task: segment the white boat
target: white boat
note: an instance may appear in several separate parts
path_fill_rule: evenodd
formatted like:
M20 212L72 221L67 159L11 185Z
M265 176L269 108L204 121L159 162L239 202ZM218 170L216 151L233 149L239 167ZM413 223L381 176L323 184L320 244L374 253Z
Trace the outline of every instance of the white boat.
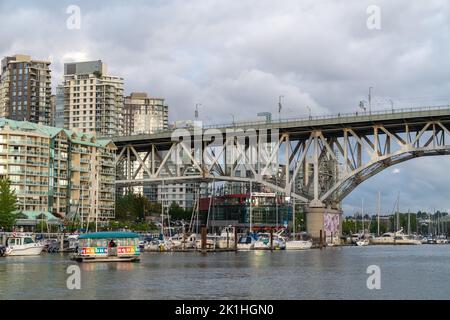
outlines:
M234 228L230 226L223 229L220 235L217 239L217 247L221 249L225 249L232 248L234 247L235 241Z
M255 249L254 248L256 242L256 239L252 236L250 235L246 235L240 237L237 244L237 249L242 251Z
M286 250L304 250L309 249L311 248L313 243L312 242L311 240L292 240L290 241L286 241Z
M7 256L31 256L40 255L43 250L45 246L43 243L37 243L29 236L14 236L16 237L11 237L7 239L5 254Z
M361 239L357 241L356 242L357 246L368 246L369 244L369 239Z
M216 248L218 236L215 234L207 234L206 241L206 249L212 249ZM201 236L200 234L197 238L196 243L196 248L200 250L201 248L202 250L202 243Z
M380 237L375 237L371 239L371 244L382 245L390 245L394 244L399 245L418 245L422 244L422 241L415 238L409 235L405 235L403 232L403 228L400 229L400 230L394 233L389 232L384 234Z
M258 240L255 242L254 247L255 250L270 250L270 244L271 246L270 239L270 234L268 233L262 233L258 235ZM273 249L276 250L282 250L286 248L286 242L282 236L274 232L272 240L273 242Z

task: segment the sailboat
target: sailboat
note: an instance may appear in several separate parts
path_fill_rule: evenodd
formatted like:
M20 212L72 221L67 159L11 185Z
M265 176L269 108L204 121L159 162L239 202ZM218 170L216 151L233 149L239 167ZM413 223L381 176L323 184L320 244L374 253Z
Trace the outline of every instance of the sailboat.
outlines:
M292 217L292 227L293 225L292 231L293 239L291 240L286 241L285 245L285 249L288 250L304 250L309 249L312 247L312 243L313 244L311 240L296 240L295 225L295 200L293 200L292 203L292 212L293 210Z
M363 233L362 238L356 241L357 246L368 246L369 244L369 240L366 236L364 225L364 199L362 199L362 205L361 209L362 217L362 225Z

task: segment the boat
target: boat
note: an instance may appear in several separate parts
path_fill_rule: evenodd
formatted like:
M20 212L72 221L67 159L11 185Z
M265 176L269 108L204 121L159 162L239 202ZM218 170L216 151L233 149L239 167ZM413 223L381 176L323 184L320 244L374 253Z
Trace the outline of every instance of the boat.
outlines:
M309 249L311 248L313 243L312 242L311 240L289 240L291 241L286 241L286 250L304 250Z
M309 234L305 232L301 232L300 234L293 234L293 239L291 240L286 241L286 250L304 250L309 249L312 247L313 243L310 234Z
M6 242L6 246L4 254L6 256L33 256L40 255L44 249L45 245L43 243L39 243L33 240L31 236L21 235L16 235L8 238Z
M79 246L77 252L72 256L72 260L79 262L136 262L140 261L139 235L131 232L94 232L80 235L78 239L79 241Z
M400 230L395 233L394 242L394 244L399 245L420 245L423 243L419 240L414 238L413 236L404 234L403 232L403 228L400 229Z
M356 241L356 245L359 246L368 246L369 244L369 239L365 238L363 239L359 239L361 240Z
M239 238L237 245L237 249L241 251L251 250L254 249L254 246L257 240L256 240L254 236L250 235L244 235Z
M254 246L254 250L271 250L270 235L269 233L261 233L259 234L258 235L258 239L255 243ZM286 242L283 237L279 234L278 233L274 233L272 238L273 244L273 249L276 250L282 250L286 248Z
M223 229L220 235L217 239L217 247L220 249L226 249L233 248L235 243L235 238L234 229L232 226L228 226Z
M447 244L449 243L448 240L445 235L439 235L436 239L436 244Z

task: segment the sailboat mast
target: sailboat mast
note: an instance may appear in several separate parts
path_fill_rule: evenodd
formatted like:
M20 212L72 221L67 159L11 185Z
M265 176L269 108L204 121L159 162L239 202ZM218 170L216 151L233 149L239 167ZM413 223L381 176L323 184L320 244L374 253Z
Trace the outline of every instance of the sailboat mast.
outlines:
M362 222L362 226L363 234L365 234L364 225L364 200L362 197L361 202L361 208Z
M252 181L250 181L250 194L249 209L249 213L250 217L249 224L250 233L254 232L253 231L253 227L252 206Z
M377 208L377 236L381 235L380 234L380 191L378 191L378 195Z
M400 192L398 192L397 203L397 232L400 228L399 212L399 200Z
M410 211L408 208L408 235L410 235Z

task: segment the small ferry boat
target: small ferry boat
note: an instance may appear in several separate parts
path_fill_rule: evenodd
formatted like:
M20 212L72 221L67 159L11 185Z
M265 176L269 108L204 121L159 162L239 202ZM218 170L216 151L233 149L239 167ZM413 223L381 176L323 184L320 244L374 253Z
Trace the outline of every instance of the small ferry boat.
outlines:
M44 244L35 242L32 237L24 235L16 235L7 239L6 246L4 254L6 256L31 256L40 255L43 250L45 246Z
M136 262L140 261L139 235L131 232L98 232L94 233L83 234L78 237L79 245L77 252L72 257L72 259L78 262Z

